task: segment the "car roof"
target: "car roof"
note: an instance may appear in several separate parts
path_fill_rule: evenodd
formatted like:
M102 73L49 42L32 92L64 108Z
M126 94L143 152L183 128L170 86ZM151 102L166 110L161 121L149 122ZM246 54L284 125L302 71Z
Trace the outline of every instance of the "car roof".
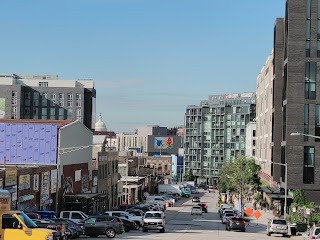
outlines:
M164 214L162 211L148 211L145 213L159 213Z

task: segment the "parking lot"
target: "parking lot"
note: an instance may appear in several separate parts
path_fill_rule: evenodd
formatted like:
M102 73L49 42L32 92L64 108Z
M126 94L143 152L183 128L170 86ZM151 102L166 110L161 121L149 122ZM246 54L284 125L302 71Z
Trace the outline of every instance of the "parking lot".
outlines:
M198 204L192 202L191 198L181 198L174 206L169 208L165 211L166 217L166 233L161 233L154 231L142 232L142 230L132 231L118 235L114 238L119 239L163 239L174 240L197 239L205 240L218 239L256 240L265 239L282 239L281 235L276 235L270 237L266 235L266 226L264 222L258 223L253 222L247 224L246 232L241 232L225 231L225 225L221 223L218 212L217 203L218 197L218 193L209 193L201 189L199 195L202 202L208 204L208 213L204 213L201 215L191 215L191 206ZM77 239L106 239L106 236L100 236L96 238L81 237ZM293 239L304 239L300 236L294 236Z

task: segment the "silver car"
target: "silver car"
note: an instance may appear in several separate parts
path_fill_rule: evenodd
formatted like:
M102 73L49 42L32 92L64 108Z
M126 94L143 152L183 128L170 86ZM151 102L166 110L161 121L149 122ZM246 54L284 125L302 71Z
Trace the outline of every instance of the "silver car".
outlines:
M230 218L235 217L235 214L233 213L228 212L224 214L223 213L222 219L222 223L225 224L228 220Z
M267 229L267 235L270 236L272 234L282 234L284 236L288 236L288 226L286 220L278 218L273 218L268 222Z

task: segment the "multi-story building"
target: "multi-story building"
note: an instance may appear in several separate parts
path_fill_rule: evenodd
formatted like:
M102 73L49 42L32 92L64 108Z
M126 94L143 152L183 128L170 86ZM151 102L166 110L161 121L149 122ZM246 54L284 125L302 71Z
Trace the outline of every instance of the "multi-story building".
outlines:
M273 106L273 95L275 82L274 67L274 50L268 57L265 64L261 70L257 78L256 103L256 129L257 127L256 136L256 159L257 163L261 165L261 172L260 176L268 183L272 182L271 176L272 176L271 170L272 168L272 164L267 162L270 162L272 158L272 153L273 149L272 142L272 122L275 114Z
M256 155L256 122L249 122L246 126L246 152L245 156L251 158L255 159Z
M57 75L37 75L13 74L11 75L0 75L0 108L0 118L13 119L29 119L74 120L78 120L84 123L84 125L90 129L94 129L95 119L95 105L96 93L93 80L59 80Z
M197 177L206 177L208 182L213 183L217 180L219 171L222 167L225 161L232 161L239 155L245 156L245 135L246 125L255 118L255 93L244 93L238 94L213 95L209 96L209 100L201 101L199 106L192 105L187 107L185 117L185 137L184 170L185 174L191 173Z
M168 130L166 127L152 126L148 126L144 127L139 127L136 132L137 133L132 134L128 134L124 133L116 135L117 139L117 143L118 145L117 149L119 152L131 150L133 151L132 154L136 154L143 153L150 156L157 154L161 155L165 155L178 154L179 149L182 145L182 141L180 136L174 135L168 135Z
M294 189L303 189L307 200L319 204L320 194L320 178L318 177L320 169L316 162L320 160L320 139L320 98L319 96L320 86L317 82L319 75L320 50L320 1L302 0L287 0L285 8L285 18L276 20L274 35L273 72L274 77L273 86L272 147L272 157L267 160L283 164L281 166L274 164L271 170L271 177L273 182L279 182L283 188ZM286 169L288 174L286 183L285 176ZM290 135L297 132L298 134Z

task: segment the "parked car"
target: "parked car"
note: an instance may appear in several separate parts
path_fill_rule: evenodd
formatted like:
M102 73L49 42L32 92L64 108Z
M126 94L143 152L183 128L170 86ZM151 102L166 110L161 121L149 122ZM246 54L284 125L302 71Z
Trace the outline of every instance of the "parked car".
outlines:
M49 219L56 218L58 216L57 212L53 211L45 210L40 210L32 212L35 213L41 216L39 217L42 219Z
M198 206L201 206L202 210L202 212L208 213L208 208L207 204L203 203L198 203Z
M93 216L95 217L90 217L84 221L84 231L86 236L94 237L98 237L100 235L105 235L109 238L113 238L118 234L122 234L124 231L123 223L122 222L104 221L97 221L99 220L98 216Z
M241 232L245 232L246 227L244 218L236 217L231 217L231 219L230 217L226 223L226 230L230 231L231 230L240 230Z
M224 215L227 213L229 213L235 215L236 215L234 210L232 209L226 209L222 210L222 212L220 213L220 217L222 220L223 216Z
M306 239L320 239L320 227L311 227L308 233L308 238Z
M68 226L68 228L72 228L75 229L78 236L79 238L79 236L84 234L84 229L83 224L79 223L77 223L69 219L57 218L53 219L50 219L53 221L57 223L58 224L62 224L60 225L64 224ZM75 235L74 237L76 237Z
M77 223L79 223L83 221L89 217L84 213L80 211L61 211L60 214L60 218L69 219Z
M135 222L133 221L131 221L125 218L119 218L122 222L124 227L124 230L125 232L129 232L131 230L136 230L137 228L137 226Z
M137 230L141 227L142 223L142 216L138 216L130 214L129 212L123 211L106 211L102 214L104 215L115 216L120 217L127 218L127 219L135 222L137 226Z
M208 190L209 194L211 192L215 192L216 188L213 187L215 186L209 186Z
M282 234L284 236L288 236L288 226L286 220L278 218L274 218L270 220L267 225L267 235L270 236L270 235L275 233L276 234Z
M41 219L41 216L39 214L35 213L25 213L29 218L33 220L37 219Z
M235 217L235 214L234 213L226 212L228 213L224 213L222 217L222 223L224 224L231 218Z
M202 215L202 207L197 205L198 206L195 206L191 207L191 215L196 214Z
M159 211L149 211L147 212L146 212L143 218L143 224L142 228L143 232L147 232L149 230L158 230L162 233L166 232L165 231L165 216L163 212Z
M192 198L192 202L200 202L200 197L196 196Z
M136 223L125 218L115 216L111 216L104 214L106 215L101 214L103 215L94 216L96 217L96 221L99 222L107 221L114 222L122 222L123 226L125 232L129 232L131 230L137 230L140 228L138 227L137 229Z

